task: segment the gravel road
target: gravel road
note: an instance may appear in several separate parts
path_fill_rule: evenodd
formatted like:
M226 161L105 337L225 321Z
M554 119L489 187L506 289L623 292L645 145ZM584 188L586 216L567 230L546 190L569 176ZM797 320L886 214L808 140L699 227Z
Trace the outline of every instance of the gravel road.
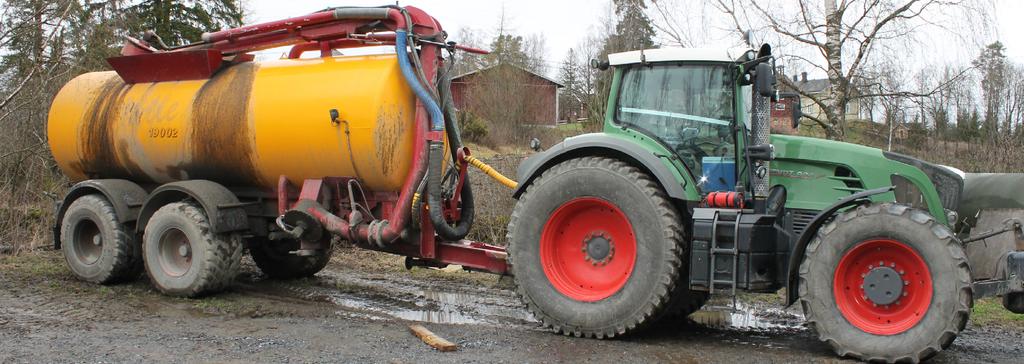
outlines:
M197 300L164 297L151 289L144 277L135 283L105 287L81 283L71 278L58 251L33 252L19 257L0 257L0 363L39 362L377 362L387 363L504 362L608 362L735 363L842 362L800 325L800 313L780 307L773 297L744 296L733 311L730 302L718 302L684 322L666 322L644 335L614 340L575 339L539 330L535 320L522 308L506 280L487 274L400 269L400 258L341 248L327 269L314 278L291 282L265 281L251 263L247 263L233 291ZM935 358L934 363L1022 362L1024 355L1024 334L1018 326L971 326L950 349ZM435 351L408 332L410 323L419 323L459 346L459 350L448 354Z

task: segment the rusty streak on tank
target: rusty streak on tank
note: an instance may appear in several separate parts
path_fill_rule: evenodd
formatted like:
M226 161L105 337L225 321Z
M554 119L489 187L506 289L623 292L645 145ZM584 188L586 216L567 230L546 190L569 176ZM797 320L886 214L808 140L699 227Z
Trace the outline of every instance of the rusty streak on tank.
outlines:
M251 185L260 178L252 159L254 154L252 148L253 137L250 133L249 118L249 104L254 78L258 65L250 62L240 64L224 69L203 85L195 97L193 105L191 139L191 161L185 168L190 179L202 179L215 180L228 185Z
M397 105L388 105L379 107L374 135L376 154L378 159L381 163L381 173L386 176L390 176L394 171L394 167L397 149L400 142L400 136L406 132L406 123L402 122L404 117Z
M132 86L124 83L121 79L114 77L104 82L100 89L96 100L87 110L79 132L83 140L81 144L81 157L78 162L84 174L89 178L128 178L143 182L151 182L150 178L132 163L126 163L119 156L118 148L120 143L116 139L112 128L122 110L124 96L131 90Z

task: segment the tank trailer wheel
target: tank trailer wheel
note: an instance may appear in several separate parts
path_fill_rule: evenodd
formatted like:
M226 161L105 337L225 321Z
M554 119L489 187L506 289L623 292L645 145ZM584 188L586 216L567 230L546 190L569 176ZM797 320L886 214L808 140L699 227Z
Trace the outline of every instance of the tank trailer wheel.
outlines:
M637 331L662 315L670 301L670 295L685 269L682 258L686 249L679 215L659 186L648 176L637 169L617 160L599 157L584 157L563 162L546 171L529 186L514 208L509 226L509 262L519 294L531 312L548 328L560 333L582 337L609 338Z
M175 296L194 297L219 291L228 288L238 273L243 247L239 234L215 234L211 231L207 216L201 208L189 202L178 202L163 206L155 212L145 229L142 246L146 270L154 286L163 293Z
M1018 314L1024 314L1024 293L1011 293L1003 296L1003 306L1011 312Z
M885 203L865 205L843 213L820 229L817 236L808 247L799 271L799 296L808 326L839 355L874 362L919 362L927 359L949 346L966 325L974 301L969 268L963 248L949 230L926 213L904 205Z
M134 279L139 275L141 266L139 249L130 230L118 221L112 205L101 195L93 194L80 197L68 207L61 223L61 245L64 256L73 274L81 280L94 283L107 284Z
M327 249L321 254L313 256L299 256L288 253L299 249L300 242L295 240L281 241L273 241L263 238L254 238L250 240L249 252L257 266L264 274L273 279L293 279L311 277L320 271L329 263L333 250L332 242L327 242Z

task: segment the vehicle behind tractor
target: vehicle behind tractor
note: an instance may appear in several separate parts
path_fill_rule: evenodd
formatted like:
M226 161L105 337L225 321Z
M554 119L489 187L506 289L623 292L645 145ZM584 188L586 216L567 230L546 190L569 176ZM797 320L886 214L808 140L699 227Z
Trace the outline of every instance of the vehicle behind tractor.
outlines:
M485 53L450 42L438 21L417 7L331 8L306 16L208 33L198 43L171 47L153 35L127 41L121 55L108 60L114 72L87 73L71 81L54 99L48 124L50 147L61 170L76 182L57 208L54 239L76 277L102 285L136 278L144 269L157 289L169 295L193 297L216 293L232 285L245 250L266 275L277 278L309 277L325 267L337 239L360 247L406 256L408 266L442 267L452 263L473 270L513 275L518 292L530 311L550 330L580 337L608 338L631 334L657 321L694 313L712 296L787 290L788 304L801 303L810 328L841 355L888 362L925 360L950 344L966 324L974 298L1001 295L1010 311L1024 312L1022 206L1001 198L992 186L1020 186L1013 175L967 175L909 157L845 143L770 134L769 111L777 94L772 50L655 49L614 54L594 66L614 73L603 132L572 137L523 161L515 183L476 159L462 143L450 89L452 62L457 51ZM473 165L512 189L517 201L510 220L507 248L465 239L473 224L475 203L467 171ZM255 63L251 52L288 45L293 47L286 59ZM375 55L335 56L370 45L390 49ZM319 58L302 58L306 52L319 52Z

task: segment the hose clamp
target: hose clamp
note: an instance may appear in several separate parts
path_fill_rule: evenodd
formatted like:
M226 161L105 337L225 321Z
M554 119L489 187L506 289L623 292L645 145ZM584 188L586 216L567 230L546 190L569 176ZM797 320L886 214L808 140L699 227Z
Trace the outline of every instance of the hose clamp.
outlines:
M386 220L376 220L369 223L368 236L368 240L375 245L381 248L384 248L388 245L383 241L382 234L383 229L389 224Z

